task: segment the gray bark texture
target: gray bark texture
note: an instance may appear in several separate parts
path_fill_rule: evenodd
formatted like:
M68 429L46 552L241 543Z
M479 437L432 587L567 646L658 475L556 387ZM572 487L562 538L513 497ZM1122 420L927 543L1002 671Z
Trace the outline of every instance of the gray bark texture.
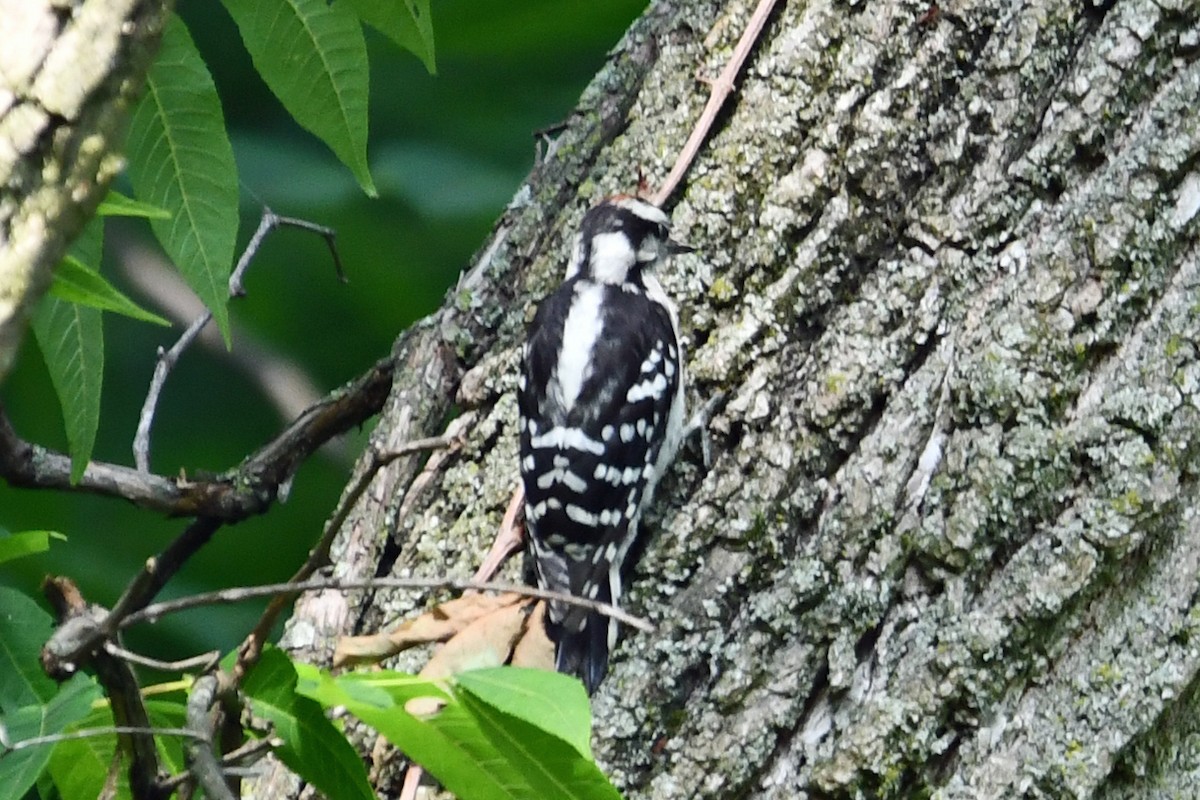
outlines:
M781 2L673 209L675 235L701 251L672 261L661 278L682 309L694 403L726 394L711 422L713 465L685 452L660 490L648 547L633 575L625 607L656 622L657 634L627 634L592 705L598 761L629 798L1076 797L1200 797L1200 354L1200 5L1191 0L959 0L942 2ZM701 77L718 74L753 8L750 2L661 0L636 23L587 92L556 148L530 177L442 310L399 337L396 386L374 439L379 447L437 433L462 408L463 449L394 464L376 477L335 545L336 573L468 577L489 543L517 480L515 380L519 346L533 307L560 279L575 224L595 199L664 177L708 94ZM318 661L339 633L380 631L433 598L382 592L363 599L320 594L300 601L285 641Z
M0 0L0 383L13 362L34 306L50 284L53 269L106 194L109 183L122 167L120 151L131 106L139 94L159 42L169 3L162 0Z

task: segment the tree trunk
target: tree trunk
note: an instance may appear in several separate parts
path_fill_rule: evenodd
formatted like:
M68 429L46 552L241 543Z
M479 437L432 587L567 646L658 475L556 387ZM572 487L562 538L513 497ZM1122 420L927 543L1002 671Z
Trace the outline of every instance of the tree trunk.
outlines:
M1200 220L1200 7L1193 0L880 2L781 2L673 210L675 236L701 249L668 265L662 281L681 307L695 403L726 393L712 421L713 466L686 452L660 489L650 543L633 576L625 608L657 622L657 634L627 634L594 701L596 754L629 798L1200 796L1200 704L1196 693L1200 624L1200 412ZM750 15L749 3L660 1L636 24L587 92L557 147L531 176L442 310L398 339L401 368L375 440L381 447L438 432L447 416L467 405L463 450L394 464L375 479L334 548L338 574L468 575L487 547L517 479L514 391L518 350L531 308L560 280L574 224L596 198L664 177L707 96L696 75L716 76ZM381 630L430 599L382 592L366 598L310 597L299 603L286 640L318 660L338 633Z
M124 164L120 152L130 108L140 93L158 45L170 3L163 0L0 0L0 384L15 357L32 311L50 283L53 269L106 194L108 185Z

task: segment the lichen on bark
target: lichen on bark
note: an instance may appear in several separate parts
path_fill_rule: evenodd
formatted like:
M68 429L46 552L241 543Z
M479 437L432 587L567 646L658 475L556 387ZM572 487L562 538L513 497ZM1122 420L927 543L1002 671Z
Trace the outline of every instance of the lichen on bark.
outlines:
M696 402L721 391L727 396L710 425L717 454L711 469L687 452L661 488L648 548L631 578L627 608L658 623L658 633L627 635L594 702L596 755L629 797L975 797L1200 794L1190 728L1196 693L1197 475L1200 439L1200 316L1196 311L1200 194L1200 8L1186 0L961 2L930 5L824 2L781 4L673 209L675 234L701 249L668 265L662 281L681 306ZM750 12L744 2L655 2L590 88L558 151L531 177L445 309L397 345L414 355L376 436L408 438L437 432L464 370L471 370L472 443L412 485L416 463L386 471L343 539L339 570L372 574L380 557L392 573L466 576L482 552L516 477L511 372L530 305L559 279L570 230L589 200L663 175L707 96L695 74L718 71ZM378 625L425 600L380 595L345 611L325 632ZM292 630L314 623L302 604Z
M165 16L171 4L165 0L6 0L0 4L0 138L0 383L12 364L32 310L50 283L53 269L96 208L122 164L120 153L130 107L139 93L157 48Z

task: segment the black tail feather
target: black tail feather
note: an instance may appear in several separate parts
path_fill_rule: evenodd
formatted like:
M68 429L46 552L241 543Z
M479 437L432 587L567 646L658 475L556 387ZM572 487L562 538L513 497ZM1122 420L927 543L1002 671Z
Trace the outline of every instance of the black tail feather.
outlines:
M594 693L606 674L609 656L609 618L596 612L588 614L581 631L569 631L558 625L548 622L547 627L550 637L556 644L556 669L560 672L581 677L589 695Z

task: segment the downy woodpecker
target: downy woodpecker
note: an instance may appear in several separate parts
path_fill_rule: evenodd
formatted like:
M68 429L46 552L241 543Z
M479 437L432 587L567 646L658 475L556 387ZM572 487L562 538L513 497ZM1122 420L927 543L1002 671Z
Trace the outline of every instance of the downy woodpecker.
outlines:
M640 532L642 515L677 451L685 428L684 373L676 309L652 272L667 256L691 250L669 239L669 218L661 209L628 195L604 199L584 215L563 284L541 303L529 328L519 381L520 465L525 491L526 524L541 587L615 605L620 603L623 564ZM597 612L559 602L549 602L546 628L556 646L556 669L580 676L591 694L606 674L610 649L617 643L618 622Z

